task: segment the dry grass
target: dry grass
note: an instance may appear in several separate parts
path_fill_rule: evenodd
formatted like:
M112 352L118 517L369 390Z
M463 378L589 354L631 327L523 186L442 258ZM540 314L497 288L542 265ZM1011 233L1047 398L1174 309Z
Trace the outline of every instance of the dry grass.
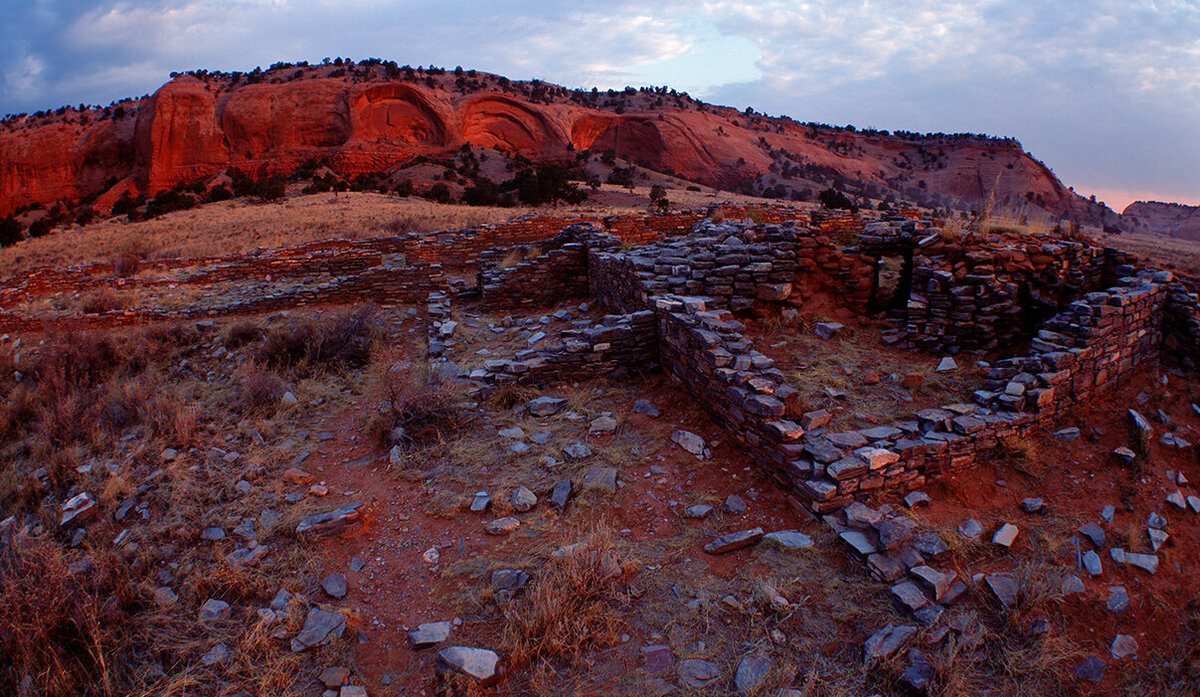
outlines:
M502 634L502 645L511 665L519 669L529 667L536 672L540 663L576 662L584 652L593 647L613 646L618 642L623 624L620 608L628 603L629 597L623 587L625 581L639 569L637 563L619 560L613 542L614 532L601 527L577 544L572 553L549 560L525 595L515 603L504 606L505 624Z
M341 368L361 368L369 362L372 348L381 336L374 320L378 309L370 305L357 307L322 320L304 321L285 327L277 327L266 333L256 351L256 359L264 365L278 369L289 368L304 374L322 367Z

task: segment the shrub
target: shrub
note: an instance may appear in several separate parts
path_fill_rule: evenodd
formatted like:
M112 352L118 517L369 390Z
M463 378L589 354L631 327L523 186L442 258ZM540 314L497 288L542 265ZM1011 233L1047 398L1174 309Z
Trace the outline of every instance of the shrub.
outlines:
M263 330L255 323L249 320L245 320L236 323L228 327L223 338L223 342L226 348L231 350L253 342L257 341L263 337Z
M14 216L10 215L0 220L0 247L6 247L15 244L23 239L22 234L22 225Z
M375 306L361 306L322 321L306 322L289 327L276 329L266 334L257 352L258 360L264 365L277 368L297 368L308 370L321 366L358 368L368 364L372 348L379 336L379 331L374 322Z
M828 188L820 192L818 196L819 201L825 209L844 209L853 210L855 207L852 201L841 192L833 188Z
M239 365L235 373L238 383L238 396L243 407L249 412L272 412L285 391L283 383L277 376L253 361L248 361Z
M438 203L449 203L451 200L451 194L447 185L441 181L432 185L425 194L425 198Z
M217 185L209 190L206 197L209 202L217 202L231 199L234 195L223 185Z

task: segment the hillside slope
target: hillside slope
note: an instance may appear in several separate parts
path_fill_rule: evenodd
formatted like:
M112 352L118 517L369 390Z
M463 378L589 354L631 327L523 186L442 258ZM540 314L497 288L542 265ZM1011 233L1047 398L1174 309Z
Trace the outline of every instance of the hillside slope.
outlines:
M1137 201L1127 206L1122 215L1135 232L1160 234L1187 240L1200 241L1200 206L1192 206L1175 203L1167 203L1155 201Z
M806 200L828 185L866 199L905 201L967 209L994 206L1042 209L1054 216L1094 225L1117 219L1113 211L1078 196L1014 140L972 135L890 133L806 123L704 104L665 88L600 92L567 89L536 81L520 83L485 73L402 68L386 61L331 65L278 64L269 71L244 74L200 71L177 76L150 96L102 108L73 109L10 117L0 124L0 216L27 205L79 200L132 188L146 195L236 167L255 176L290 173L303 163L318 160L342 176L389 171L419 155L437 157L456 152L465 145L496 149L534 161L567 160L580 150L605 151L643 167L742 193ZM115 192L99 203L110 205Z

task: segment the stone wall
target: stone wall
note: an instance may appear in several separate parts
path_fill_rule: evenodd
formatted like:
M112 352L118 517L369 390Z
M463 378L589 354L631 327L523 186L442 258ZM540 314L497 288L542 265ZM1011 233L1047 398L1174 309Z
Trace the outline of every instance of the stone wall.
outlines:
M619 249L621 242L598 225L591 223L575 223L567 226L555 236L533 245L523 245L487 250L480 254L478 278L482 310L486 312L496 308L518 309L550 306L565 299L587 296L589 283L588 264L589 250Z

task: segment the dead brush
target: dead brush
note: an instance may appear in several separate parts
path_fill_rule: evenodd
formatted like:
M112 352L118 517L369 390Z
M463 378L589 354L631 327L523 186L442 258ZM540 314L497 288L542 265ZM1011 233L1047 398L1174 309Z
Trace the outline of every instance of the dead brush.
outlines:
M372 305L362 305L323 320L304 322L288 327L274 329L265 335L256 352L256 360L266 366L279 369L294 369L305 375L321 367L338 368L361 368L369 362L372 350L382 333L374 320L378 310Z
M1122 678L1119 694L1129 697L1169 697L1200 694L1200 598L1192 597L1188 602L1185 616L1179 626L1176 640L1149 655L1126 670Z
M461 432L470 419L459 407L461 392L453 385L442 382L430 382L428 365L416 365L402 359L398 351L391 350L380 353L374 364L374 386L372 390L373 403L377 406L368 419L365 430L383 448L399 443L405 450L442 443Z
M88 292L80 296L78 300L72 305L74 310L87 314L98 314L127 308L131 305L130 298L127 294L106 287Z
M124 614L119 611L124 602L118 594L121 588L128 588L127 579L120 578L121 563L99 559L88 572L73 574L68 570L68 560L57 543L43 537L6 536L0 542L0 652L5 658L0 669L0 686L7 686L5 694L18 694L17 686L29 676L35 694L47 696L93 694L109 697L124 693L122 687L126 681L121 662L115 655L128 638L124 636Z
M281 379L255 361L245 361L234 370L234 376L237 383L237 394L243 408L248 412L268 414L273 412L285 390Z
M620 562L614 547L612 530L603 526L580 542L572 552L548 561L524 596L502 608L504 615L501 643L513 668L560 661L577 662L584 651L592 647L607 647L617 644L624 621L619 610L629 603L629 597L623 590L624 582L639 569L636 562Z

